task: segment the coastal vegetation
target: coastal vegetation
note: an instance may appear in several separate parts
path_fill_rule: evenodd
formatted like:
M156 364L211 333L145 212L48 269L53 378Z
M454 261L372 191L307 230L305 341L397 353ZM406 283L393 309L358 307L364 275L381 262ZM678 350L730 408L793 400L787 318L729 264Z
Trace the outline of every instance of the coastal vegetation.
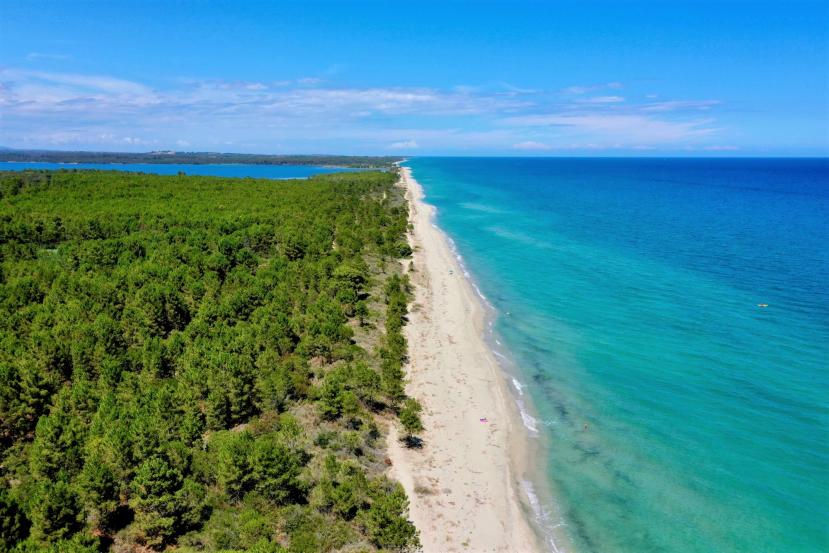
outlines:
M385 477L383 427L399 418L408 437L420 431L419 405L404 394L405 326L410 287L399 260L411 252L406 242L407 210L394 171L333 174L296 182L86 171L0 173L0 551L81 553L138 550L290 552L343 551L405 551L418 546L418 533L408 518L408 500L401 486Z
M158 151L138 153L114 152L31 150L0 149L0 161L7 162L93 163L103 164L108 163L193 164L242 164L265 165L309 165L366 168L389 168L402 158L391 156L300 155L281 155L199 152Z

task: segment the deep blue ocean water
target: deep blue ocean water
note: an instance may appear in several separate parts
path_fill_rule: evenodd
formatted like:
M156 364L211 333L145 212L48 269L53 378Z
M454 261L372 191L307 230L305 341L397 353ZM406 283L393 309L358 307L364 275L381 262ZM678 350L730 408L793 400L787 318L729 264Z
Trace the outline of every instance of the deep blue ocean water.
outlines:
M306 178L313 175L346 171L354 171L359 169L301 165L222 164L152 164L144 163L108 164L80 163L74 164L39 162L0 162L0 170L14 170L37 169L43 170L80 169L114 170L165 175L173 175L183 172L189 175L232 177L246 177L275 179L298 178Z
M519 370L518 380L532 399L542 449L538 463L551 489L570 546L578 552L829 552L829 160L735 159L600 159L420 158L406 162L438 211L438 223L453 239L473 277L496 310L495 331Z

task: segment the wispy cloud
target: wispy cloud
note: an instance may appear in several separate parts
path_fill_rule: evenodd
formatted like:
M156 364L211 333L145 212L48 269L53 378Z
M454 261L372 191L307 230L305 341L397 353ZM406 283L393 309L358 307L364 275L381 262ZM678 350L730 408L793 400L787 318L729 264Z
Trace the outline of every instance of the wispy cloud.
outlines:
M187 109L216 114L229 113L254 113L260 116L305 117L308 113L356 117L377 114L400 115L410 113L437 115L465 115L517 108L526 104L517 100L477 94L464 90L442 91L430 88L351 88L316 86L318 80L264 82L184 81L181 87L160 91L136 82L110 77L6 69L0 72L0 79L5 85L0 100L7 113L28 112L87 112L105 108L108 113L116 114L141 105L154 107L156 111Z
M135 146L150 147L158 144L158 140L149 139L106 131L101 129L88 128L73 130L33 130L21 138L21 147L46 147L65 148L80 144L95 144L114 148L127 149Z
M664 112L686 110L698 110L705 111L721 104L719 100L704 100L700 101L668 101L651 103L642 107L642 111L651 112Z
M615 140L624 140L631 145L649 144L681 141L688 138L697 137L715 132L715 128L710 127L713 119L701 119L686 121L670 121L637 114L618 114L596 113L583 114L553 113L554 114L520 116L504 119L503 124L522 127L552 127L559 128L570 134L578 133L591 135L599 138Z
M519 87L507 82L502 82L501 85L506 90L508 94L517 95L527 95L536 94L542 91L531 88L525 88Z
M428 87L350 87L315 78L252 81L246 80L227 81L184 78L155 85L112 76L0 68L0 144L23 147L56 146L87 148L151 147L208 149L232 146L261 152L288 144L295 151L340 148L344 151L412 150L427 151L465 151L556 150L572 148L656 148L664 146L702 145L700 139L719 130L712 112L721 105L716 100L632 100L632 96L598 92L622 89L617 82L544 91L502 83L486 86L459 86L443 89ZM705 119L692 114L706 110Z
M407 140L405 141L400 141L392 143L387 147L390 149L403 150L407 150L416 149L419 147L418 143L414 140Z
M56 61L63 61L70 60L71 56L63 54L56 54L36 52L31 52L26 55L26 60L31 61L49 60Z
M717 152L736 151L740 150L738 146L728 145L711 145L709 146L703 146L695 149L706 151Z
M623 88L623 84L615 81L593 85L577 85L568 87L563 90L564 93L576 95L584 94L605 89L617 90Z
M23 84L39 83L53 87L73 87L75 91L95 91L119 94L144 94L150 92L150 88L138 83L122 79L106 76L37 71L7 69L0 72L0 76L5 80Z
M524 141L512 145L512 148L517 150L534 151L546 151L551 150L554 148L546 143L535 141Z
M605 96L599 96L576 100L580 103L593 104L605 104L620 103L625 101L624 97L613 95L609 95Z

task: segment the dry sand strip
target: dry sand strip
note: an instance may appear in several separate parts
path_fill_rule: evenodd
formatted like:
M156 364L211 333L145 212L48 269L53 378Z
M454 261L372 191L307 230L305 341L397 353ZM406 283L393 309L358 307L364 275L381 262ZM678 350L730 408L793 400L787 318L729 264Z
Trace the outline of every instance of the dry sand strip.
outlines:
M516 407L507 390L504 376L484 338L486 319L485 307L464 275L446 237L433 223L434 207L423 203L423 191L406 167L401 172L410 208L410 220L413 224L414 304L406 330L409 348L407 393L423 403L424 448L408 450L400 444L393 428L389 437L390 476L402 482L410 498L410 517L420 531L424 553L477 552L532 552L542 550L539 541L532 529L520 500L516 466L526 460L525 434Z

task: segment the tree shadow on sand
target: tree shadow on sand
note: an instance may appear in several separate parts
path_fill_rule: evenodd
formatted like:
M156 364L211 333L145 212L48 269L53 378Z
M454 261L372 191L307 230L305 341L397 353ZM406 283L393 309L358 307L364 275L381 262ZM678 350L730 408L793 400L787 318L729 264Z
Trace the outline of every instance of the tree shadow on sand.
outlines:
M400 441L404 444L406 448L411 449L422 449L424 444L423 440L417 436L409 435L410 436L402 437Z

